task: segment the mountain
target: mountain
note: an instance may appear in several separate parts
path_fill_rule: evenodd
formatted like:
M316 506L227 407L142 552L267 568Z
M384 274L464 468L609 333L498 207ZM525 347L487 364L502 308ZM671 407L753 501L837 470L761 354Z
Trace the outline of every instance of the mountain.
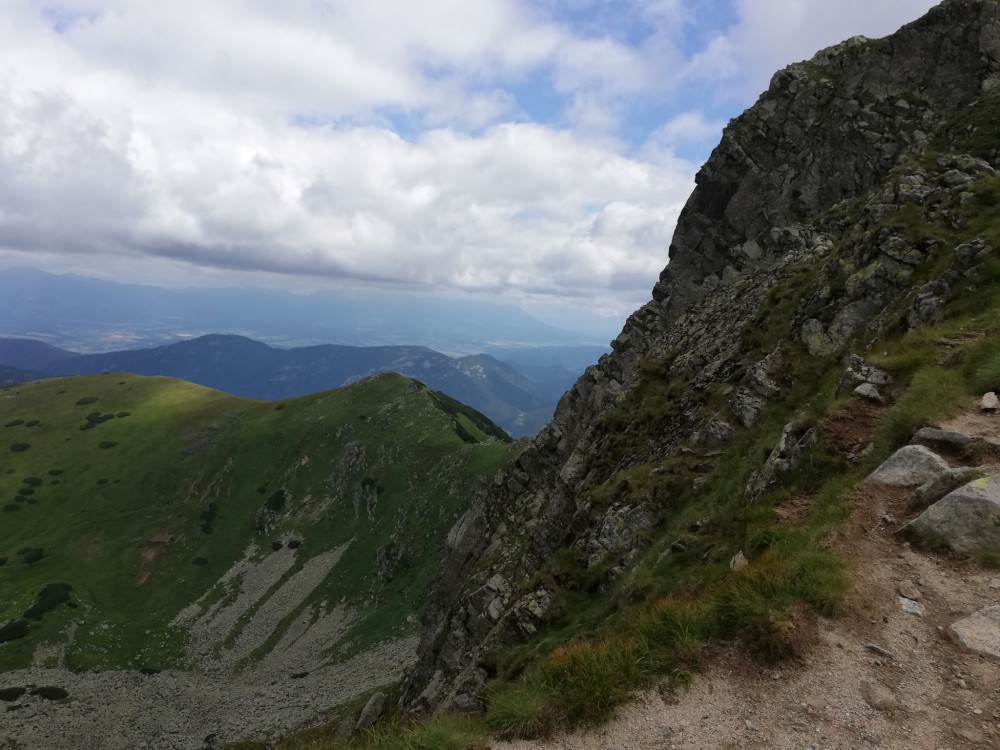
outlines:
M244 402L177 383L108 375L45 381L0 392L11 467L0 479L19 510L0 528L6 555L0 653L0 687L8 745L65 746L99 726L103 746L203 747L252 738L231 748L262 750L276 741L260 728L317 721L277 744L318 749L472 750L500 742L542 748L555 732L593 728L640 694L641 706L620 713L630 731L553 742L583 746L986 747L997 745L995 667L1000 639L993 582L1000 555L1000 422L1000 1L950 0L881 41L855 38L778 72L755 105L730 123L696 181L650 301L632 315L611 347L560 400L552 421L533 439L510 447L482 416L399 376L383 375L334 392L275 405ZM74 667L188 667L156 674L61 670L61 658ZM199 666L211 683L190 683Z
M610 348L595 346L539 346L535 347L487 347L484 353L513 366L518 371L527 377L541 389L557 399L570 389L585 369L598 361L600 357L609 352Z
M78 356L75 352L58 348L42 342L28 339L6 338L0 338L0 364L9 367L30 370L41 370L46 366L60 360L65 360Z
M43 373L36 371L22 369L14 367L8 367L4 365L0 365L0 386L18 384L29 380L33 380L46 377Z
M835 542L853 508L850 490L922 427L935 424L1000 386L1000 226L995 209L1000 191L1000 2L949 0L885 40L854 38L777 73L757 103L726 127L678 221L666 265L648 303L630 317L610 354L591 367L560 402L553 420L453 527L454 546L425 613L419 665L409 672L398 708L402 713L486 713L486 725L508 736L532 736L605 717L634 690L688 671L698 639L740 640L765 657L796 652L792 636L841 608L848 585ZM906 507L886 511L882 522L898 529L893 513L912 518ZM870 402L851 395L860 382Z
M51 379L0 390L0 441L6 471L0 474L0 591L0 701L17 701L25 686L58 686L71 700L9 712L0 728L0 745L40 747L200 747L209 733L245 739L290 730L326 710L391 680L413 657L416 612L436 571L447 529L463 509L469 493L508 459L510 440L481 414L395 373L379 375L338 390L272 403L245 400L172 379L112 374ZM40 716L63 708L75 719L72 733Z
M188 336L221 332L248 336L287 346L320 343L359 345L421 345L444 351L471 352L495 345L574 345L604 343L603 336L591 336L546 325L513 305L387 292L375 294L348 290L297 294L265 289L171 289L117 283L73 275L55 275L29 268L13 268L0 271L0 299L5 300L0 319L0 334L38 339L79 351L100 352L114 349L171 343Z
M548 421L562 392L544 391L512 367L484 354L453 358L424 347L363 347L324 345L280 350L242 336L210 335L160 347L78 356L48 364L43 370L54 375L89 374L109 371L174 377L246 398L283 399L343 386L379 372L391 371L415 378L488 415L513 436L533 435ZM0 339L0 363L4 346Z

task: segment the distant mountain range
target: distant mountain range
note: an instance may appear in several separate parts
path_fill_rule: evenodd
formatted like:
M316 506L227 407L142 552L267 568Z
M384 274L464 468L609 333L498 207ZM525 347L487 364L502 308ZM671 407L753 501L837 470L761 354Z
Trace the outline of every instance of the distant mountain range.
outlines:
M80 351L99 352L171 343L187 337L211 333L229 333L247 336L283 347L328 343L362 346L383 345L420 345L447 352L479 352L491 347L604 345L614 334L585 334L549 326L513 305L386 292L378 293L344 290L299 294L267 289L207 288L175 289L124 284L73 275L55 275L29 268L0 270L0 336L25 337Z
M515 437L535 434L549 420L559 398L589 362L595 362L602 350L594 347L540 350L534 359L528 350L512 350L521 363L513 366L485 353L455 358L421 346L388 346L366 347L327 345L281 349L241 336L214 334L159 347L82 355L35 341L20 339L0 339L0 383L54 376L119 372L174 377L242 397L275 400L299 396L347 385L375 373L390 371L414 378L482 412ZM521 368L534 372L534 377L526 377Z

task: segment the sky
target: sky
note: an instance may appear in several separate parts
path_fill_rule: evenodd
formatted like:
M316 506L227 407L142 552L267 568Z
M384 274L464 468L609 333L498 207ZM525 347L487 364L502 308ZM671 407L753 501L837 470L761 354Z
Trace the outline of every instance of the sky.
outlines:
M130 282L201 286L267 286L306 291L347 287L477 296L519 305L550 322L589 330L617 330L630 312L645 302L664 264L676 219L725 123L753 102L776 70L853 35L884 36L932 7L931 0L433 0L169 0L0 0L0 267L27 266Z

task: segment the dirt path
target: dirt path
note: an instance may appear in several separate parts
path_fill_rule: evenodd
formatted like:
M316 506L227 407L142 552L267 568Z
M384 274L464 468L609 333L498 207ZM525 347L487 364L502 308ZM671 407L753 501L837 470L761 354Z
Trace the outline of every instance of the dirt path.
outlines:
M732 646L713 654L691 688L669 701L652 690L601 729L540 742L493 743L494 750L647 750L729 750L735 748L786 750L955 750L969 748L1000 748L1000 665L962 651L945 635L948 625L984 607L1000 604L1000 573L916 551L894 534L909 519L904 509L908 492L866 483L854 493L848 533L833 543L837 551L855 561L857 586L842 617L821 621L819 642L799 661L769 668L753 661ZM925 607L922 617L902 610L899 594L904 592Z

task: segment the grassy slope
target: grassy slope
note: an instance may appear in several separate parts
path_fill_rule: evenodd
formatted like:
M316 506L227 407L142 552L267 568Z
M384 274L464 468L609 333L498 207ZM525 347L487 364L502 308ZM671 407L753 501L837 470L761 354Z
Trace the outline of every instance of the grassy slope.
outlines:
M454 405L444 411L439 396L402 377L384 374L343 389L273 404L239 399L179 381L114 374L43 381L0 390L0 505L20 507L0 514L0 556L10 558L0 569L0 623L20 617L46 584L61 582L73 585L72 605L60 605L32 625L29 637L0 644L0 669L24 667L38 642L64 640L67 623L79 623L66 663L73 668L164 667L179 663L184 635L166 626L179 610L206 592L255 540L265 552L281 534L301 536L298 563L353 539L341 561L309 600L346 601L361 608L362 618L347 638L353 648L405 630L434 569L443 533L456 518L477 478L490 475L508 458L511 448L481 415ZM288 494L277 526L264 536L255 532L255 516L266 500L283 489ZM374 574L377 549L392 542L404 552L393 579L383 585ZM365 465L336 472L347 444L364 447ZM377 487L378 500L371 511L352 500L362 487ZM81 431L88 413L129 414ZM17 552L28 547L45 549L42 560L27 564ZM19 492L31 476L37 485L29 495ZM28 450L11 451L14 443L30 443ZM307 512L329 498L325 511Z

